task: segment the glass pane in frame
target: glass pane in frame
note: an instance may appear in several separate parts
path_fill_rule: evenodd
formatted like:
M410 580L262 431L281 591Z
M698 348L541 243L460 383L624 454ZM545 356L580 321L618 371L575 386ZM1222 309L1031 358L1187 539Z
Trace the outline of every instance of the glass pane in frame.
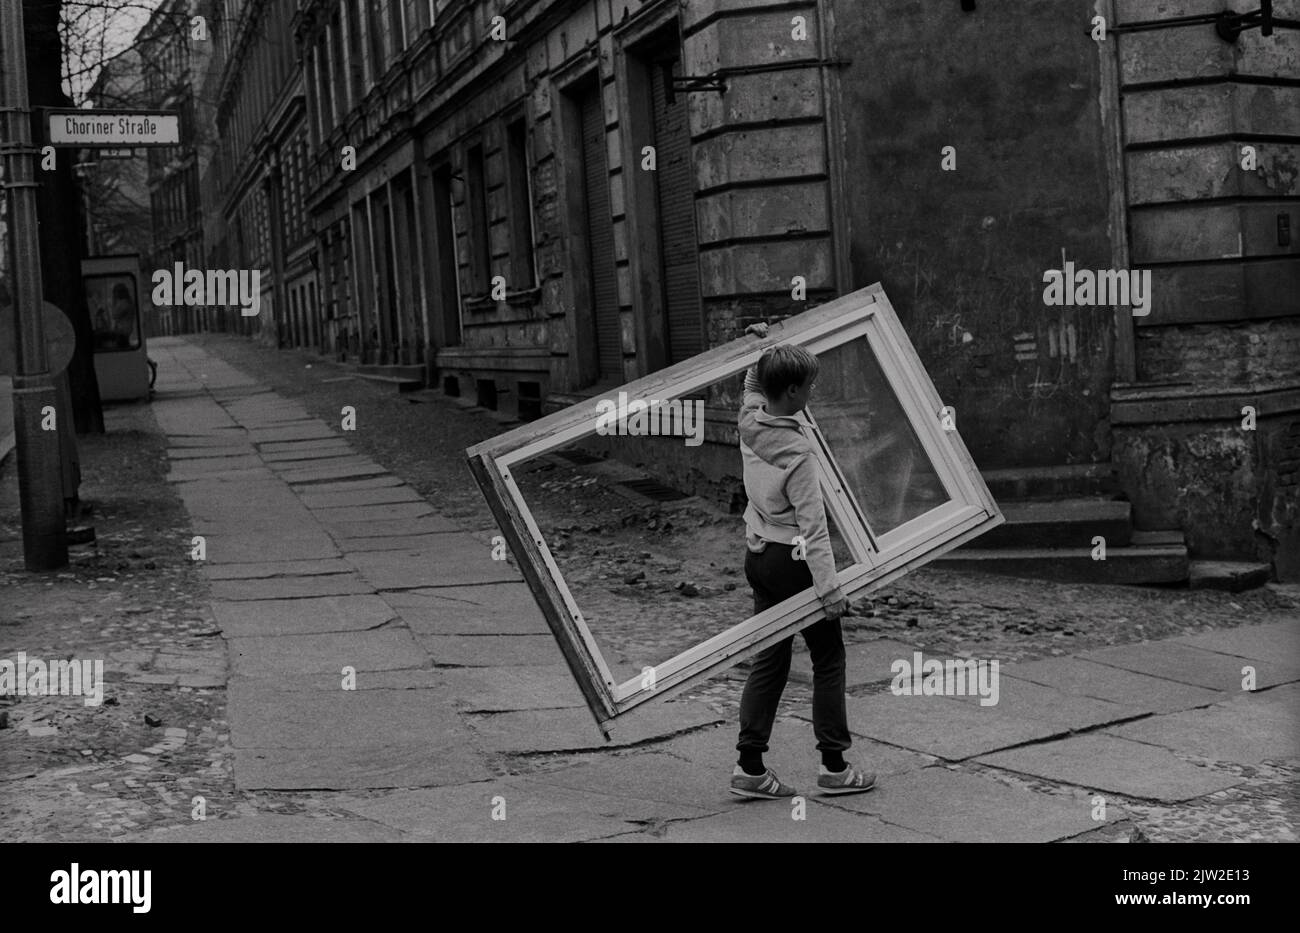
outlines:
M878 538L951 500L950 496L868 340L858 339L819 354L821 368L811 409L873 537Z

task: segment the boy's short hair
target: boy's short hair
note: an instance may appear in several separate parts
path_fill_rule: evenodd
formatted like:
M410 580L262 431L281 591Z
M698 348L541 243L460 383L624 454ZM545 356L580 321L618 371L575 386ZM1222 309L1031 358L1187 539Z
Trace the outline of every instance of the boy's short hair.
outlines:
M756 374L764 395L770 400L779 399L791 385L801 386L811 379L815 379L819 371L819 362L816 356L801 346L785 344L767 349L758 361Z

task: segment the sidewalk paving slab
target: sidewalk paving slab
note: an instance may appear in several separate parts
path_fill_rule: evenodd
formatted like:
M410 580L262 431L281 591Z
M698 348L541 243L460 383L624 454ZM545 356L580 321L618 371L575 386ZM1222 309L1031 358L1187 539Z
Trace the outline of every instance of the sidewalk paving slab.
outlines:
M225 637L287 635L344 631L358 631L375 628L396 618L398 612L376 595L351 595L288 600L265 600L234 602L215 601L212 606L214 616Z
M611 728L611 740L603 740L589 709L562 709L542 711L518 711L493 714L467 714L466 718L475 732L478 744L485 750L514 753L576 751L634 745L655 738L664 737L721 721L722 717L697 703L668 701L641 712L627 722L617 721Z
M339 434L322 422L314 421L314 423L288 426L278 426L252 429L248 433L253 443L260 444L298 440L325 440L338 438Z
M1058 736L1068 731L1066 726L1001 710L997 706L985 707L940 696L893 696L890 692L863 697L848 697L847 702L850 729L854 734L951 761L958 761L998 749Z
M890 639L879 639L870 641L846 644L846 687L850 689L878 682L891 680L894 676L890 666L899 659L912 660L915 647ZM811 660L803 639L799 637L795 639L796 650L792 653L791 678L796 681L808 684L813 683Z
M493 560L490 549L481 546L467 535L449 533L439 537L439 547L423 550L349 553L346 558L366 580L380 590L414 589L520 580L520 574L510 562Z
M445 675L454 672L434 669L404 669L358 671L354 681L356 690L408 690L449 688L450 682ZM340 670L305 674L286 674L275 677L275 685L287 691L337 691L341 689L342 676ZM229 690L243 689L250 680L266 680L263 676L249 678L233 675L228 685Z
M259 467L226 471L222 472L188 475L168 473L164 478L167 483L178 484L178 491L183 491L187 484L202 482L220 483L233 490L237 486L242 487L268 479L271 475L265 468ZM193 463L201 461L178 461L182 463Z
M471 668L485 668L521 666L536 666L551 667L565 664L561 651L552 634L472 635L433 635L420 632L415 637L437 665Z
M340 595L357 595L374 593L374 588L356 574L343 574L315 575L292 577L278 577L265 579L216 581L211 584L212 598L229 601L292 599Z
M781 717L775 722L764 761L785 781L801 791L810 791L815 785L820 758L816 748L816 738L811 723L803 719ZM725 787L737 759L738 724L734 720L713 729L700 730L647 746L647 750L662 751L688 761L708 775L708 780ZM844 756L862 770L872 771L881 776L916 770L934 763L935 758L858 737Z
M512 581L492 584L406 590L384 592L383 597L418 635L507 635L550 634L550 630L529 588L524 582Z
M241 444L248 448L250 443L247 439L247 434L242 428L234 427L226 430L210 433L196 434L163 432L169 449L197 449L201 448L231 446Z
M358 679L373 671L428 668L428 656L407 628L387 628L371 631L337 632L228 638L232 671L241 676L277 680L284 676L301 674L332 673L336 689L340 687L343 667L353 667Z
M682 804L661 804L601 795L581 794L515 777L449 787L401 791L367 799L339 800L336 805L350 812L401 830L423 841L450 842L577 842L615 835L640 828L633 820L649 821L665 814L672 816L697 812ZM503 802L505 819L493 820L492 813Z
M287 453L327 449L343 449L353 454L353 450L347 439L339 436L333 436L326 439L301 440L280 442L263 442L257 446L259 451L264 457Z
M352 573L353 567L341 558L326 558L314 560L271 561L239 564L235 563L201 567L204 574L209 580L246 580L282 576L304 576L322 574Z
M828 806L875 815L886 822L952 842L1053 842L1098 828L1091 816L1091 804L1085 799L1057 796L1009 786L979 774L955 771L936 765L878 782L876 789L863 794L824 798Z
M1041 744L996 752L976 759L977 763L1095 790L1108 791L1140 799L1174 803L1192 799L1235 786L1242 782L1233 776L1188 763L1162 748L1103 733L1094 733Z
M222 406L233 418L246 427L267 427L281 425L302 425L318 422L300 403L281 400L272 400L267 396L246 397L224 403Z
M369 539L385 537L421 536L460 531L459 526L447 519L434 513L413 518L368 519L345 521L331 513L314 516L335 538L362 541Z
M325 511L342 507L353 507L404 502L425 502L423 498L408 486L395 485L383 488L327 492L317 492L314 487L307 487L299 491L298 496L304 506L313 511Z
M316 451L314 457L306 459L280 460L267 461L267 466L277 476L282 478L287 474L292 474L327 470L345 471L351 468L373 468L379 466L372 458L358 452L353 448L349 447L345 449ZM348 478L346 475L341 477L326 477L322 479L308 479L301 481L305 484L321 482L341 481ZM355 478L365 478L369 475L383 475L381 474L360 474Z
M322 842L363 843L410 841L401 831L364 819L327 819L281 814L260 813L226 818L211 818L201 821L188 821L184 824L114 837L111 842L140 843L299 843Z
M493 775L479 756L461 735L437 743L352 745L311 748L243 748L237 750L234 766L235 783L240 790L354 790L445 786L485 780ZM360 694L383 693L387 691L356 691ZM405 694L413 691L393 691Z
M292 469L277 470L280 478L291 485L308 485L316 483L380 475L385 475L389 472L383 466L371 462L353 462L313 466L296 466Z
M272 682L242 678L241 690L228 696L231 743L236 749L331 749L382 744L424 748L429 757L436 757L452 746L471 747L470 734L455 709L453 696L444 689L412 690L344 690L313 692L283 690Z
M1015 663L1001 668L1001 674L1009 678L1043 684L1073 695L1093 697L1147 712L1169 712L1212 704L1224 698L1223 692L1164 679L1074 657L1055 657L1029 662Z
M565 708L586 708L586 703L567 666L558 664L549 666L516 666L481 668L439 669L437 673L443 682L458 698L458 705L464 712L504 712L508 711Z
M433 508L424 501L335 508L315 513L318 519L331 525L338 523L349 523L372 522L397 519L416 519L434 514Z
M178 492L192 520L199 523L212 522L236 527L253 518L267 524L278 518L282 521L291 520L304 524L310 521L310 516L290 490L272 478L268 481L247 484L233 491L226 483L204 481L189 484Z
M167 456L173 460L199 460L254 456L256 452L247 444L233 445L194 447L172 447L167 450Z
M934 836L917 832L899 825L891 825L874 816L855 813L823 805L818 798L805 798L802 820L794 819L795 807L790 801L746 801L723 813L708 817L668 824L663 838L664 842L799 843L936 843L944 840Z
M414 589L521 580L518 570L509 562L492 559L491 550L480 545L467 535L449 533L439 537L439 546L433 549L374 553L360 552L348 554L346 559L354 565L362 576L380 590Z
M334 535L340 549L346 554L354 554L372 552L424 550L435 549L442 545L438 535L447 533L443 532L417 535L352 538Z
M718 770L705 768L664 751L634 751L588 756L584 761L559 769L531 773L528 778L535 783L560 787L581 794L597 794L669 804L688 804L690 812L682 815L699 816L732 810L746 802L729 793L727 775L720 775ZM790 819L788 800L785 806L785 819Z
M318 448L304 451L289 451L274 453L261 452L260 456L271 470L302 469L310 466L327 465L336 465L344 458L349 458L346 462L351 462L350 458L355 456L353 449L344 443L336 446Z
M1178 754L1249 765L1264 761L1300 757L1300 685L1291 684L1260 693L1239 695L1236 699L1203 709L1158 716L1105 729L1106 733L1168 749Z
M286 521L278 532L267 529L253 529L243 533L225 533L201 526L194 530L206 538L206 559L209 564L242 564L261 561L308 560L337 558L340 552L330 537L322 532L308 533L301 529L291 527Z
M243 429L212 399L205 396L183 399L155 399L152 407L156 421L163 432L168 435L215 435L224 429Z
M1240 690L1243 677L1242 669L1247 663L1240 658L1169 641L1117 646L1082 652L1077 657L1193 685L1234 693ZM1300 665L1293 659L1276 658L1265 662L1255 662L1257 689L1300 680Z
M343 480L332 482L313 484L304 488L300 493L309 493L314 495L389 488L405 486L404 481L399 477L389 474L380 476Z
M1271 663L1277 661L1300 663L1300 624L1279 623L1275 624L1242 626L1172 639L1173 642L1204 650Z
M252 470L269 475L262 460L256 454L246 453L245 455L173 460L170 464L170 469L167 475L168 481L175 482Z
M1035 719L1073 731L1077 731L1147 715L1146 710L1095 698L1069 694L1052 687L1020 679L999 677L998 701L995 707L982 705L985 698L978 695L952 696L947 699L988 710L996 708L1008 714L1028 719Z

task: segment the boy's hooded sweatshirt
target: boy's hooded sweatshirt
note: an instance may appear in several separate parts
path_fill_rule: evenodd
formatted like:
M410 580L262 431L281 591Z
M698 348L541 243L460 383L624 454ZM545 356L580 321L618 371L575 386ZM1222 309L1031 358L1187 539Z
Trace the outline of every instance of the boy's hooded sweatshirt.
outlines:
M800 417L771 415L764 408L766 401L757 378L756 367L751 367L745 376L743 401L738 420L745 490L749 501L744 517L747 528L747 543L751 551L763 551L768 541L793 546L796 535L804 538L806 558L817 595L826 603L842 597L836 581L836 571L811 439L804 432Z

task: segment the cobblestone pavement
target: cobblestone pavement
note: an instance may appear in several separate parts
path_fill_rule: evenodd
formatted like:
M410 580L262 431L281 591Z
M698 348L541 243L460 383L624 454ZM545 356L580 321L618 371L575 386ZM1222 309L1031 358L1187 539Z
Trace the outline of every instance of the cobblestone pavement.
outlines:
M102 704L88 707L78 696L0 697L0 819L10 840L104 838L169 821L188 820L196 795L212 800L230 796L227 768L223 763L225 647L206 609L206 588L187 556L188 517L162 479L166 462L164 445L146 405L109 409L107 435L81 439L82 499L95 508L84 521L96 527L96 543L72 548L69 568L51 575L28 575L22 565L21 528L12 459L5 466L0 484L0 589L4 594L0 625L0 656L13 659L21 651L30 659L102 659L105 691Z
M208 585L189 559L190 521L165 477L166 446L147 405L110 408L108 436L82 439L83 499L95 505L96 544L75 548L72 566L48 578L23 572L13 465L0 474L0 584L5 594L0 623L0 656L103 658L107 697L100 707L85 707L77 697L0 699L0 818L10 839L66 840L111 838L190 821L197 802L225 818L267 813L300 815L330 821L356 819L327 791L251 792L235 790L225 706L226 651L208 605ZM520 480L582 606L603 622L597 638L624 675L747 616L750 596L740 569L740 519L697 499L666 505L637 501L611 490L604 468L552 459ZM1020 661L1250 624L1294 621L1300 612L1298 588L1274 585L1245 593L1058 584L922 569L864 602L844 626L851 645L887 638L937 655ZM234 338L207 335L190 341L337 426L343 405L356 407L359 427L345 439L422 494L439 512L481 537L495 525L464 464L464 448L503 429L493 418L427 392L404 396L352 377L346 369L306 354L274 351ZM1300 760L1241 764L1183 757L1242 781L1235 787L1176 805L1116 797L1132 822L1122 829L1085 834L1081 841L1296 840L1300 818ZM1084 789L968 762L949 767L1051 795L1083 800ZM688 696L734 721L743 673L733 671L715 678ZM533 754L492 759L496 774L539 774L588 759L584 756ZM780 716L790 723L812 700L808 684L795 679L787 689ZM872 682L850 691L865 698L883 687Z

